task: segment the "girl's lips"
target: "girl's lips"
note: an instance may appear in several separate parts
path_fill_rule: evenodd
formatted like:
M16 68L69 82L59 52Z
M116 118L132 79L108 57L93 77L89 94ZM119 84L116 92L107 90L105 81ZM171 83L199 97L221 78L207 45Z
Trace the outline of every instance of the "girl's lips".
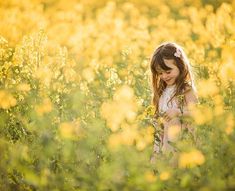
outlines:
M168 82L172 79L168 79L166 80L164 81L167 82Z

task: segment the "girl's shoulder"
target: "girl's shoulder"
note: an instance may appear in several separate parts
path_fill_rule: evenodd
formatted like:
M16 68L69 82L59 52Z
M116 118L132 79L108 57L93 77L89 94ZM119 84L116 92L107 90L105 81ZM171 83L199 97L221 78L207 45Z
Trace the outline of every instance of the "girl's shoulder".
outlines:
M188 84L186 84L184 90L183 94L184 94L186 101L187 102L197 102L198 100L197 93L195 89L192 85Z
M189 83L185 83L184 89L183 90L183 94L186 94L192 91L195 92L196 92L194 87L190 84Z

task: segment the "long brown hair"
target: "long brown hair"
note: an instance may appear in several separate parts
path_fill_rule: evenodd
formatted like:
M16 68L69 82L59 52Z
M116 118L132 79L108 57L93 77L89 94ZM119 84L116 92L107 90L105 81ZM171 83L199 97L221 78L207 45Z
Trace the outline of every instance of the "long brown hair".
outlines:
M158 69L165 70L165 71L171 69L165 64L164 59L168 60L173 59L175 64L179 70L179 75L176 80L176 89L175 93L171 99L171 100L175 97L179 95L183 95L186 92L192 89L195 89L193 79L189 62L183 50L180 46L175 43L171 42L166 42L157 47L153 54L150 62L150 66L152 74L153 101L152 99L152 101L156 108L156 112L158 113L159 101L160 97L162 94L167 85L163 80L161 80L159 75L158 74Z

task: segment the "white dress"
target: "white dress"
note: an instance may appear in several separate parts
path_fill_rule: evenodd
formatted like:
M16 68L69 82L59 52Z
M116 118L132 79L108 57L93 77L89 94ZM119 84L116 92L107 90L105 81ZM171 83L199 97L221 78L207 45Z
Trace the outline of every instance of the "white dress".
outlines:
M170 103L169 101L174 94L175 92L176 86L174 85L175 86L166 87L161 96L159 102L159 112L164 112L168 110L169 109L174 108L178 108L178 106L174 98Z
M171 140L171 136L169 136L169 131L168 131L170 126L174 126L174 128L179 128L178 130L179 132L181 128L181 124L179 118L174 118L168 122L164 122L163 124L164 126L164 130L163 137L161 141L161 148L159 148L159 146L154 143L154 150L155 152L159 152L161 150L162 152L169 151L173 151L174 149L170 144L170 142L174 142L176 140ZM159 100L159 113L161 113L165 112L169 109L179 108L175 97L170 102L169 101L174 94L176 89L176 88L175 84L174 86L166 87L161 96Z

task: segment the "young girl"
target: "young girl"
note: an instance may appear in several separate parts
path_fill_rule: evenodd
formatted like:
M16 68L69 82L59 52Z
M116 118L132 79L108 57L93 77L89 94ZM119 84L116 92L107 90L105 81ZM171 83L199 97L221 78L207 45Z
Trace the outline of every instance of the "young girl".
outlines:
M151 159L151 162L155 158L157 153L162 152L168 151L172 151L175 149L169 143L176 141L171 139L169 132L169 128L178 128L180 129L174 129L175 132L179 131L183 128L190 128L179 119L190 115L190 111L188 107L190 104L194 104L197 102L197 98L189 62L184 52L180 46L175 43L162 43L154 52L150 64L152 75L153 97L153 103L156 109L156 116L162 116L163 121L162 124L162 134L157 137L155 135L154 146L154 153Z

